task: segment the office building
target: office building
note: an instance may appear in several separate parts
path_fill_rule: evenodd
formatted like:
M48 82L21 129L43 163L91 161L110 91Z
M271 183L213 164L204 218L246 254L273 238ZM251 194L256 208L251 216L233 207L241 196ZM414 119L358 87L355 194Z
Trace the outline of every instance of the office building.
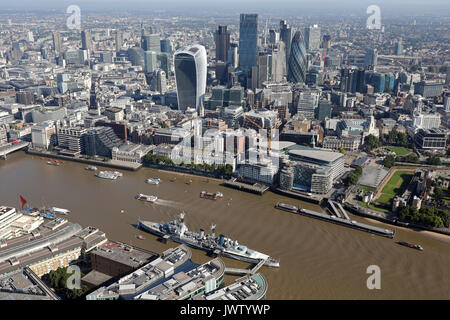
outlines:
M170 39L161 39L160 42L160 48L162 53L166 53L171 54L173 53L173 49L172 44Z
M442 83L431 81L421 81L417 83L414 83L414 94L420 94L422 97L427 98L431 98L436 97L441 95L443 90L444 84Z
M112 149L115 147L119 147L123 142L117 137L112 128L108 127L97 127L87 131L83 136L85 151L86 155L93 156L101 156L111 158L112 156Z
M230 34L227 30L227 26L218 26L216 30L215 36L216 52L216 61L220 61L227 62L228 60L228 53L230 46Z
M53 121L42 122L37 124L31 128L31 135L33 148L47 149L51 143L56 145L56 133L55 126Z
M230 43L230 45L227 56L228 56L227 64L234 68L236 68L238 67L239 59L238 48L238 44L234 43Z
M58 130L58 146L59 146L65 149L73 151L77 153L84 153L84 147L83 136L87 131L87 129L80 127L59 127Z
M317 108L315 110L315 119L320 120L318 121L323 121L327 118L331 118L331 112L332 110L330 102L325 100L319 100Z
M303 115L306 119L311 120L315 118L315 109L317 108L319 100L319 95L320 97L319 91L315 90L308 90L299 93L299 96L297 109L297 113Z
M415 114L413 117L413 124L414 128L419 129L428 129L439 128L441 121L441 117L439 113L431 114L425 114L419 113L421 114Z
M156 53L160 53L161 51L161 43L160 36L157 34L152 34L148 35L143 35L141 41L141 46L144 51L152 51Z
M321 31L320 27L317 26L319 25L314 25L306 28L305 29L305 35L304 33L305 41L305 46L307 50L312 51L316 51L320 49L321 37Z
M93 48L92 45L92 39L91 32L88 30L83 30L81 33L81 39L82 45L81 49L83 50L87 50L91 53Z
M189 107L194 108L201 115L203 115L204 105L204 99L206 88L207 64L207 60L205 47L197 44L176 52L174 56L175 76L177 89L178 109L184 111Z
M293 31L291 27L287 24L285 20L280 20L280 40L284 43L285 55L285 59L286 63L288 63L290 54L291 52L291 43L293 35L292 33ZM289 66L286 67L289 68ZM288 70L285 71L288 72Z
M123 44L123 39L122 32L120 30L116 30L115 35L115 48L116 52L120 52L121 49Z
M153 51L145 51L144 54L144 70L146 73L150 73L154 72L157 68L157 53Z
M53 47L54 50L56 55L58 55L62 52L62 48L61 35L59 31L55 31L53 33L52 31Z
M326 151L313 149L294 145L293 147L288 148L289 159L295 161L303 161L308 163L331 167L333 180L338 179L344 172L344 155L340 153L336 152Z
M364 62L366 69L371 68L375 68L377 64L378 58L378 54L377 49L367 49L366 52Z
M447 135L445 131L440 129L434 128L436 129L420 129L415 133L414 138L416 144L418 148L425 149L446 149L447 145L446 144L447 139Z
M239 46L239 68L243 70L247 70L257 65L256 61L257 57L258 21L258 14L240 14L240 23Z
M142 48L138 47L131 47L133 48L129 48L127 52L128 59L132 64L134 66L140 66L144 67L145 65L145 52Z
M288 72L287 81L295 83L304 82L306 78L307 63L306 52L304 41L303 37L300 31L297 31L294 36L291 43L291 50L289 58L288 67Z

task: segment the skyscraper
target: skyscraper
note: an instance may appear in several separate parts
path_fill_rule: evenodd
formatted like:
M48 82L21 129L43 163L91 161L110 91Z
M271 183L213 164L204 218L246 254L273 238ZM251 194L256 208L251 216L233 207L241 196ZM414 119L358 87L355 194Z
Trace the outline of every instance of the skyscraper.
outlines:
M237 68L238 66L239 57L238 52L238 45L235 43L231 43L228 52L227 57L228 55L227 63L233 67L233 68Z
M122 47L122 43L123 39L122 38L122 34L120 30L116 30L115 38L115 42L116 52L118 52L120 51Z
M402 39L400 38L396 44L395 49L395 54L398 55L403 55L403 48Z
M172 54L173 52L172 44L171 43L170 39L161 39L160 42L160 46L161 52L166 53Z
M52 33L53 41L53 46L54 50L57 55L60 53L61 53L62 47L61 36L59 32L60 31L55 31Z
M88 30L85 30L81 31L81 39L82 45L81 49L84 50L89 50L89 52L92 52L92 41L91 32Z
M189 107L195 108L200 115L203 115L204 109L204 98L206 89L207 63L206 48L200 45L193 45L175 53L174 57L175 77L177 89L178 109L184 111Z
M285 20L280 20L280 40L284 42L285 46L286 63L287 61L288 63L291 50L292 32L292 30L286 22ZM288 72L288 70L285 71Z
M243 70L247 70L252 67L256 66L257 52L257 43L258 35L257 37L258 18L258 14L240 14L240 25L239 48L239 68Z
M129 48L127 52L128 58L128 59L132 64L134 66L140 66L144 67L145 65L145 53L143 49L139 47L136 46L136 47Z
M166 91L166 87L167 83L166 78L166 74L163 70L159 69L155 71L154 78L154 89L162 94L164 94Z
M296 83L300 82L304 82L306 78L307 65L306 56L306 51L303 37L300 31L297 31L294 36L292 40L291 47L291 51L288 64L288 75L287 80L290 82Z
M326 49L330 49L331 43L331 36L328 34L327 34L323 36L323 47Z
M270 29L269 32L269 42L270 44L274 44L278 42L279 40L279 32L276 31L272 29Z
M157 34L152 34L148 35L143 35L141 39L141 47L142 47L144 51L153 51L157 53L161 52L161 47L160 36Z
M365 59L365 66L366 68L370 66L374 68L377 64L377 60L378 56L377 49L368 49L366 50Z
M320 35L321 31L320 27L317 26L319 25L314 25L306 28L305 29L305 46L307 50L312 51L316 51L320 49L321 36Z
M227 30L227 26L218 26L216 30L215 38L216 50L216 61L220 61L227 62L228 58L228 50L230 46L230 34Z
M156 70L157 64L157 54L153 51L145 51L144 54L144 64L145 62L144 68L146 73L150 73Z

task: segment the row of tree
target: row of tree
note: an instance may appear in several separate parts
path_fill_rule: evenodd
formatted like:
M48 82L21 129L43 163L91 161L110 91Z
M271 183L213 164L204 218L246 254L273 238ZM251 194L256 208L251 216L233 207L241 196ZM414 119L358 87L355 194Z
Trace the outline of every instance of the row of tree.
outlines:
M192 169L204 171L217 173L221 175L231 175L233 171L233 167L229 164L221 165L202 163L196 164L192 162L187 164L183 163L179 164L178 166L187 168ZM144 164L159 164L175 166L176 164L169 158L161 155L157 155L150 153L144 156Z
M405 206L401 205L398 209L398 216L400 219L409 221L427 226L434 227L449 227L450 219L450 212L446 210L443 210L432 207L425 207L418 210L417 208L410 206Z
M392 129L388 134L384 135L384 139L387 144L390 145L406 147L409 145L406 133L397 131L396 129Z

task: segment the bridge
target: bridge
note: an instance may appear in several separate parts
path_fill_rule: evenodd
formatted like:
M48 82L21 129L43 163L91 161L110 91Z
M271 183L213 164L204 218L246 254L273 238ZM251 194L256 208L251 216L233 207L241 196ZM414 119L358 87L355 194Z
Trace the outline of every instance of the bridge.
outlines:
M30 143L25 141L19 141L19 142L15 144L9 143L0 147L0 158L6 160L8 154L9 154L18 150L24 149L24 148L28 147Z
M347 213L344 209L341 203L332 201L333 200L328 200L328 202L330 205L332 209L331 212L335 214L337 217L342 218L340 212L344 215L345 219L350 220L350 218ZM336 207L337 205L337 209Z
M266 262L266 260L264 259L260 259L258 263L251 269L247 269L231 268L225 268L225 273L229 274L246 275L254 275Z

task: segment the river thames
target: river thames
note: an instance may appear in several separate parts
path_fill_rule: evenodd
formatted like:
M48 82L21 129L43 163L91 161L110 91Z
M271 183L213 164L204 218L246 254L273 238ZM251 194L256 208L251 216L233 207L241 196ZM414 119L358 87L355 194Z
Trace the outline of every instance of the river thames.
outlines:
M19 152L8 156L8 161L0 160L0 205L19 207L19 195L23 196L32 207L52 206L70 209L69 220L85 226L94 226L105 232L109 239L124 242L159 253L178 244L170 241L165 244L158 241L156 237L134 228L139 219L160 222L176 219L181 210L186 213L185 221L190 230L197 231L202 227L207 233L212 223L216 223L216 234L223 234L251 248L280 259L280 268L261 267L260 272L269 280L267 299L450 299L450 237L405 229L358 217L350 218L374 225L396 230L395 238L391 239L278 210L273 207L279 201L315 210L318 206L268 192L261 196L219 186L221 181L146 168L133 172L122 170L123 176L114 181L97 178L92 171L85 170L86 164L66 162L61 166L51 166L39 157ZM381 271L381 289L368 290L366 283L369 276L366 272L369 265L378 265ZM225 198L214 201L200 198L199 194L203 190L209 192L221 191ZM158 196L157 204L144 203L133 198L139 193ZM209 258L204 251L192 249L194 263L205 263ZM404 241L422 245L424 252L397 245L395 241ZM247 268L248 264L239 261L223 258L227 267ZM145 184L145 179L158 176L163 181L158 185ZM226 284L231 283L236 277L226 276ZM137 239L137 235L144 235L144 240ZM192 178L192 184L185 183ZM176 182L169 181L176 177Z

